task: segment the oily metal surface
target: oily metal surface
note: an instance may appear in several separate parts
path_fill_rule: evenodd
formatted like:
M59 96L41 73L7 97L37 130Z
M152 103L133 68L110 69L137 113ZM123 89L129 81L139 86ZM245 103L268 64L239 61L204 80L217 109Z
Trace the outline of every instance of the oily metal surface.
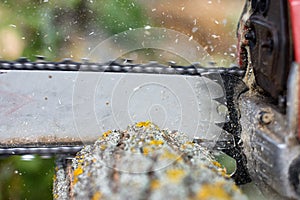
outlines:
M66 167L58 166L54 180L54 199L167 199L237 199L241 200L246 198L239 190L232 180L226 175L220 164L215 161L206 148L191 142L188 136L183 133L176 131L162 130L150 122L140 122L122 131L118 130L105 132L95 144L86 146L83 150L79 152L73 160L73 164Z
M277 192L277 197L272 199L281 199L281 197L295 199L299 199L300 195L298 190L299 186L299 174L300 146L294 135L290 131L286 122L286 115L284 115L277 110L269 103L270 99L257 94L255 95L246 93L241 96L241 122L243 125L243 129L241 134L241 138L244 144L244 152L247 157L247 165L251 177L264 193L268 194Z

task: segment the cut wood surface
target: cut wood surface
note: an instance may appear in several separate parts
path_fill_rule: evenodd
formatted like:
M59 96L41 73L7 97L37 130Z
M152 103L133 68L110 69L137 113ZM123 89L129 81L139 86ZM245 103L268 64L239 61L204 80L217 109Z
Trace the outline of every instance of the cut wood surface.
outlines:
M123 131L117 130L105 132L93 145L89 145L79 152L68 167L58 166L54 180L54 199L61 199L150 199L196 199L207 200L211 199L218 200L223 199L227 200L231 199L242 200L246 198L232 180L227 176L225 171L218 162L214 161L208 150L201 146L190 141L186 135L177 131L161 130L155 125L148 121L146 122L141 122L129 127Z

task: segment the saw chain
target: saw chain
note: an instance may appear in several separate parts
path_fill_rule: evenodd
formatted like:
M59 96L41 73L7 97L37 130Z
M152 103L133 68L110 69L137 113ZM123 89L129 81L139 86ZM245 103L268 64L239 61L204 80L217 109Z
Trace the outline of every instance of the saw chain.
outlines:
M40 59L44 57L38 57L41 61L32 62L25 58L21 58L15 61L6 61L0 60L0 70L33 70L68 71L80 71L103 72L113 72L120 73L118 72L132 73L169 74L196 75L223 74L227 73L241 77L243 77L246 71L237 67L237 66L229 68L220 67L216 67L214 63L210 63L210 67L204 67L197 63L192 64L189 66L183 66L177 65L173 62L171 62L167 65L159 64L155 61L144 64L137 64L131 63L131 60L112 61L110 62L100 64L83 59L83 62L76 62L69 59L65 59L60 62L51 62Z

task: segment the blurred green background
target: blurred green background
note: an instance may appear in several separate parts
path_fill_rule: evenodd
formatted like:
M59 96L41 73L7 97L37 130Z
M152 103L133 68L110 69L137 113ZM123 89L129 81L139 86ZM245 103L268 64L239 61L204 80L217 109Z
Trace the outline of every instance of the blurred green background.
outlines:
M34 55L43 55L49 60L56 61L67 57L76 60L86 57L97 44L115 34L137 28L149 27L162 27L177 31L186 35L197 42L223 67L235 62L236 44L236 27L244 2L243 0L199 0L195 1L187 0L100 0L87 0L89 1L75 0L62 1L54 0L24 0L20 1L14 0L4 1L2 0L0 4L0 58L5 59L16 59L22 55L31 59L35 59ZM161 59L151 56L151 59ZM162 58L163 61L169 58Z
M240 0L200 0L196 1L184 0L98 0L89 0L85 1L77 0L67 0L63 1L57 0L0 0L0 59L14 60L20 57L26 57L34 61L36 55L42 55L52 61L58 61L64 58L71 58L78 61L87 56L98 43L113 35L124 31L148 26L169 28L185 34L200 44L217 62L219 66L228 66L235 61L236 43L235 32L238 20L244 1ZM52 199L52 179L54 172L54 158L43 159L39 157L35 157L30 160L23 156L0 157L0 199ZM160 58L153 50L147 50L149 57L145 56L145 51L137 51L138 54L142 54L142 63L152 59L162 62L179 59L173 56ZM140 56L136 56L136 52L127 56L140 63Z
M7 199L15 200L22 199L52 199L52 180L54 173L54 158L43 159L40 157L33 157L26 155L28 156L12 156L8 158L0 158L0 199L6 200Z

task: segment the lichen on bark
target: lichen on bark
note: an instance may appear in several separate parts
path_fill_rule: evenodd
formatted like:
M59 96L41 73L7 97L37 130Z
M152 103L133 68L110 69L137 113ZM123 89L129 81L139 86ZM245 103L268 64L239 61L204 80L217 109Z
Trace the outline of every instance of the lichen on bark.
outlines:
M215 161L207 149L197 144L191 142L185 134L177 131L162 130L151 122L141 122L134 125L130 126L124 131L118 130L107 131L92 145L88 145L77 154L73 161L69 189L69 198L74 199L165 199L200 199L205 200L234 199L239 200L247 198L240 191L233 181L226 175L226 171ZM56 198L59 199L59 190L54 189Z

